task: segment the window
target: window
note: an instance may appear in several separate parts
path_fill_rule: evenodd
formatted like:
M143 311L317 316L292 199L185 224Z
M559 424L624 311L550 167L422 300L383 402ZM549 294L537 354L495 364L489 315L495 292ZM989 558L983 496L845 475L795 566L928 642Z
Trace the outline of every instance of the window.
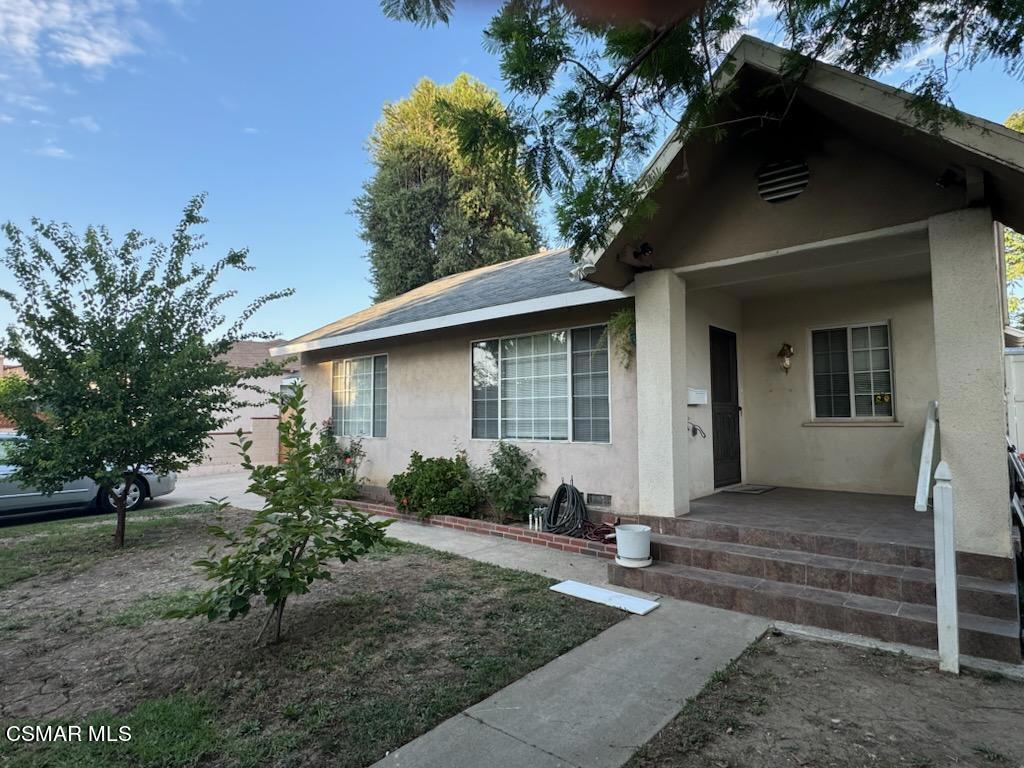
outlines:
M812 332L813 375L814 385L814 413L816 418L890 418L894 416L890 335L888 323L816 330Z
M610 442L608 384L608 350L605 325L476 342L472 346L472 438L567 441L571 440L591 442Z
M333 421L338 435L354 437L370 436L377 437L387 437L387 377L388 359L386 354L334 362L333 368Z
M572 330L572 384L573 406L573 440L595 442L610 442L608 383L608 349L605 325Z

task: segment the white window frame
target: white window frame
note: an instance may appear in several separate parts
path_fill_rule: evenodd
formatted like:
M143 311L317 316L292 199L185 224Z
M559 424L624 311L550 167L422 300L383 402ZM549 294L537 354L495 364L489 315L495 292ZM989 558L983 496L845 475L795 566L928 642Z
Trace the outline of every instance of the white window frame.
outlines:
M385 398L388 414L385 421L385 433L382 437L372 435L376 412L376 400L374 396L373 363L374 358L383 357L387 360L387 375L390 383L391 372L391 366L388 353L375 353L370 354L332 360L331 371L331 418L335 433L335 438L343 437L350 438L384 440L390 435L389 419L391 411L390 394L390 384L385 389ZM365 435L347 435L342 433L340 423L335 423L335 415L336 409L335 402L334 373L336 365L366 359L371 359L371 409L370 416L371 434Z
M897 423L897 404L894 345L892 323L889 319L858 322L838 322L818 325L808 328L806 336L808 389L810 414L810 422L840 425L854 423ZM867 327L885 325L888 331L888 341L889 365L892 405L892 414L888 416L856 416L852 332L854 328ZM817 331L845 329L847 337L848 375L849 379L850 417L817 417L814 387L813 333Z
M572 357L573 353L572 338L572 331L601 326L607 328L608 320L565 327L528 331L500 336L491 336L472 339L469 343L469 372L470 392L469 433L471 441L493 443L501 441L505 442L530 444L535 443L546 445L571 444L610 446L614 441L612 410L612 359L611 338L608 339L608 402L609 406L608 425L609 437L608 441L588 441L575 439L573 383L572 378L573 372ZM568 412L568 440L532 438L500 438L503 413L501 391L500 358L501 342L508 339L556 333L566 332ZM476 343L498 341L499 349L498 401L498 416L499 438L473 437L472 395L473 377L473 348Z

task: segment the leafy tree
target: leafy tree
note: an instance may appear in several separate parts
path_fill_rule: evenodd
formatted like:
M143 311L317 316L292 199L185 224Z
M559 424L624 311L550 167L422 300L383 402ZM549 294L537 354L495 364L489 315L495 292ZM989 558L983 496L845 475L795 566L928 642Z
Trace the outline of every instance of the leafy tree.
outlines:
M250 472L249 492L265 497L267 503L238 534L213 525L209 531L226 542L228 552L217 560L207 559L194 563L220 584L207 591L185 615L205 615L211 621L225 616L229 621L248 614L254 601L262 597L271 609L255 642L259 643L272 627L274 642L280 641L283 612L290 597L307 593L314 581L332 579L327 561L350 562L384 541L384 530L390 521L375 521L353 509L343 511L334 507L334 500L345 486L344 478L332 477L330 458L314 440L314 432L305 419L304 388L301 384L286 392L270 396L287 416L278 424L279 438L288 458L280 465L254 466L248 452L253 443L238 432L242 466Z
M1007 227L1004 231L1004 249L1005 255L1006 277L1009 293L1008 299L1009 319L1012 326L1019 328L1024 328L1024 316L1021 297L1013 293L1013 289L1019 289L1024 281L1024 235L1017 232ZM1024 109L1016 111L1009 116L1005 122L1005 126L1024 133Z
M700 131L716 136L728 130L748 130L754 120L763 125L785 124L793 98L813 59L826 59L862 75L878 72L936 45L937 56L927 57L905 86L914 93L913 108L921 125L933 130L956 118L948 88L955 74L988 59L998 59L1012 75L1024 73L1024 5L1021 1L965 0L761 0L505 0L484 33L486 45L500 57L502 74L513 99L507 113L464 108L453 118L466 151L504 156L508 166L518 165L533 189L551 192L556 198L555 212L561 236L572 244L576 255L605 246L610 224L646 212L639 204L645 188L639 172L666 126L684 140ZM716 124L716 108L729 98L728 90L710 82L748 16L755 12L775 18L775 26L792 52L777 87L785 97L780 108L728 125ZM456 0L380 0L386 15L426 25L449 22Z
M468 110L496 121L504 120L504 109L493 91L464 73L448 85L438 85L428 79L421 80L406 99L386 105L368 144L375 171L355 205L372 270L377 302L405 292L439 277L527 255L537 249L538 231L534 216L534 200L521 173L507 173L504 159L486 151L472 158L463 153L451 116Z
M131 230L118 245L105 228L89 227L81 238L69 226L32 219L32 235L27 237L10 222L3 227L10 244L0 262L9 269L20 291L0 290L15 316L0 352L19 359L27 376L22 385L0 389L0 408L28 439L14 444L9 458L19 481L50 493L80 477L94 478L116 511L115 546L124 545L127 495L145 466L158 473L178 472L202 460L208 433L223 426L227 412L240 401L234 389L243 380L267 375L276 367L269 364L245 372L231 369L221 357L235 341L274 335L242 331L248 321L263 304L291 293L280 290L253 300L229 326L221 310L235 291L215 292L216 283L227 269L248 271L246 250L233 250L208 268L194 259L206 243L194 228L207 220L201 216L204 195L189 201L168 247Z

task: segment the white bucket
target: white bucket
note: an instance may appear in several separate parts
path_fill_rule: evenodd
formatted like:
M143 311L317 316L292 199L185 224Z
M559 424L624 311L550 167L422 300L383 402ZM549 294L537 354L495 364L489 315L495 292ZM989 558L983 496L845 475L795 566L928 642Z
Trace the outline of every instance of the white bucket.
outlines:
M651 527L637 524L623 524L615 527L617 548L616 563L625 567L639 568L651 565L652 561L650 553Z

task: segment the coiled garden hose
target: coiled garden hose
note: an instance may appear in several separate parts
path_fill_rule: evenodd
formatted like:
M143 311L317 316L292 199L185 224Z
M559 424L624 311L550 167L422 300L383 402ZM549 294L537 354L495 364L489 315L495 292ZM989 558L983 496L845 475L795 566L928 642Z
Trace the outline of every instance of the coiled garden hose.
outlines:
M572 484L563 482L552 495L548 506L543 516L543 531L602 542L615 531L611 526L592 523L588 518L583 494Z

